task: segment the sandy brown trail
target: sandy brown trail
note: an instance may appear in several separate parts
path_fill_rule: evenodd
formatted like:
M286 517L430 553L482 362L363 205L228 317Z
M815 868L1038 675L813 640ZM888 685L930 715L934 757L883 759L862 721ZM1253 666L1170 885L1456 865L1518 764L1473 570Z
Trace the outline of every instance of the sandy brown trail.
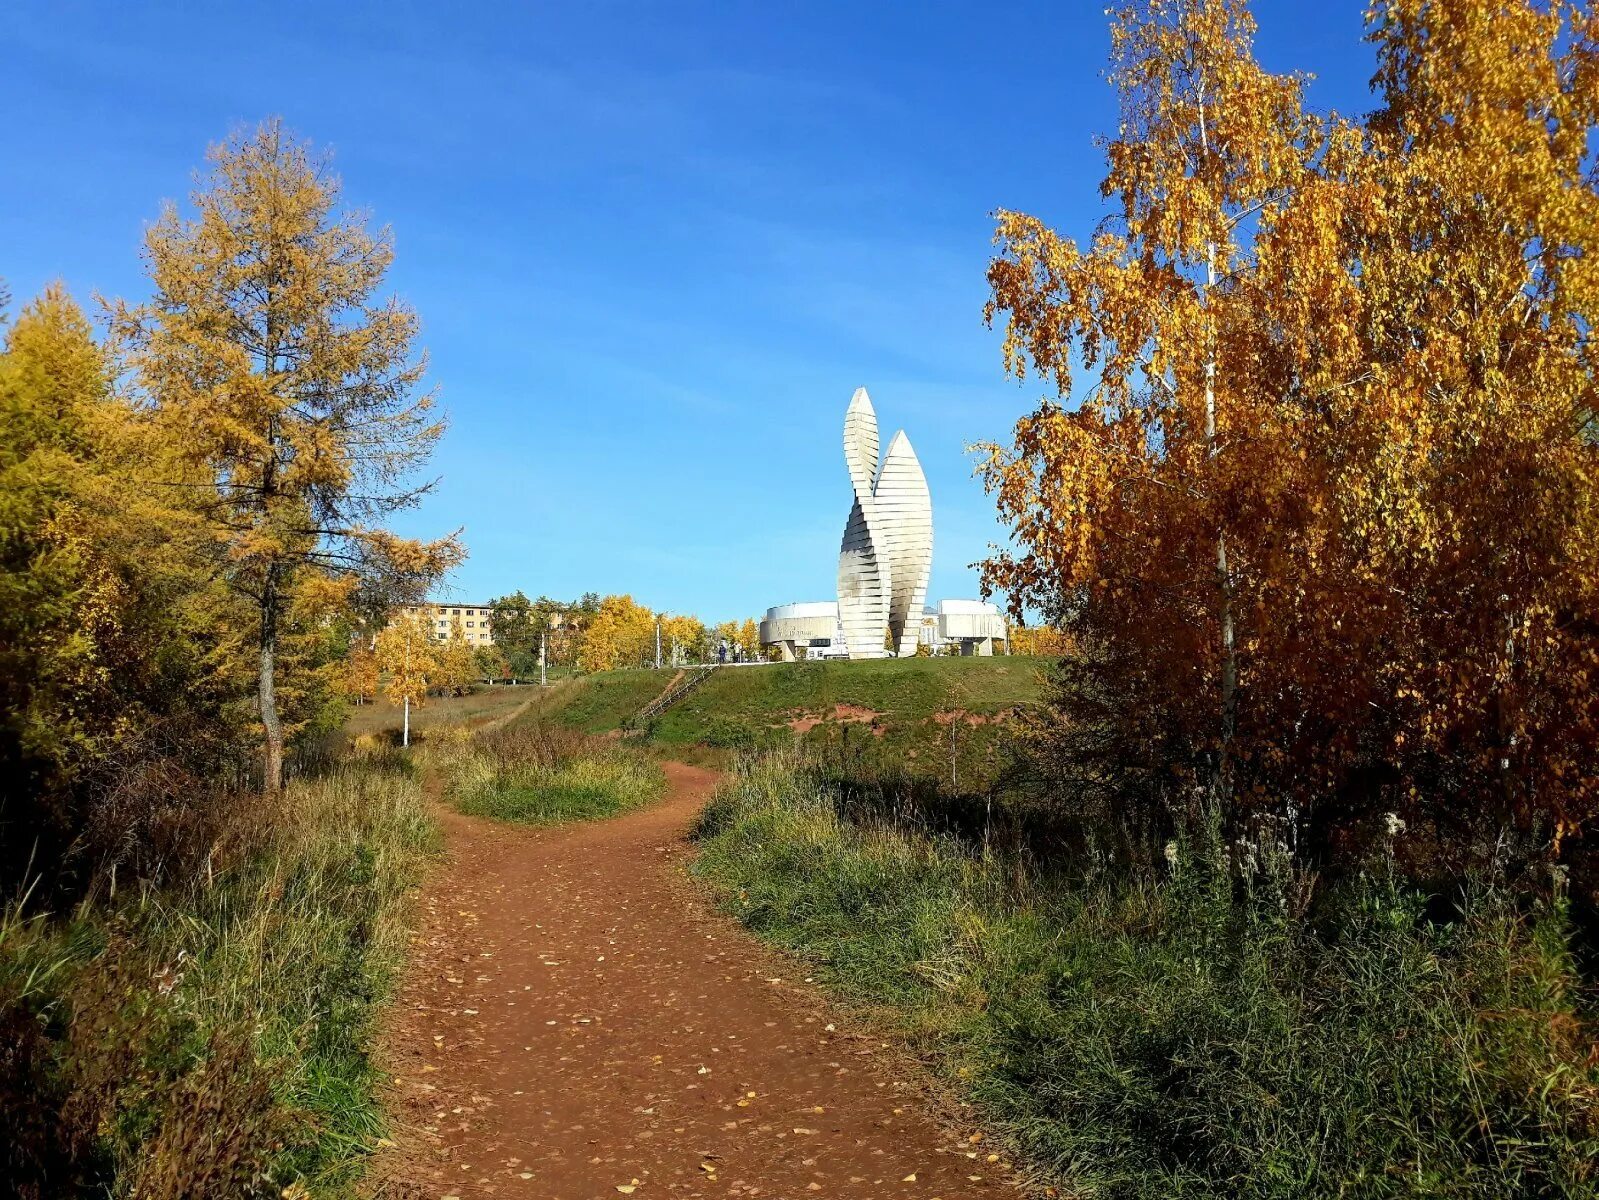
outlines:
M895 1078L894 1061L828 1015L813 991L793 981L796 968L705 907L681 872L685 828L717 779L710 771L667 763L670 796L657 806L607 822L533 831L448 814L449 859L423 896L423 924L388 1040L397 1146L376 1165L386 1194L423 1197L513 1196L553 1200L593 1200L598 1197L963 1197L1009 1191L969 1131L940 1128L916 1087Z

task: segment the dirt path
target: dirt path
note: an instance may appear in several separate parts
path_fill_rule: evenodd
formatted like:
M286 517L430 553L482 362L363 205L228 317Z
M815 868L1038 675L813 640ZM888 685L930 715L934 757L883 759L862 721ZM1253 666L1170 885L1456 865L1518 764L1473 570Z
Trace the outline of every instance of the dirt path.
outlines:
M894 1060L829 1016L813 991L794 979L795 965L766 951L734 924L707 911L681 872L684 829L717 778L703 769L668 763L670 797L654 807L604 823L532 831L448 814L449 861L424 895L423 924L389 1041L398 1145L377 1164L385 1195L432 1198L494 1196L581 1200L609 1197L964 1197L1008 1193L983 1145L935 1124L917 1087L894 1078Z

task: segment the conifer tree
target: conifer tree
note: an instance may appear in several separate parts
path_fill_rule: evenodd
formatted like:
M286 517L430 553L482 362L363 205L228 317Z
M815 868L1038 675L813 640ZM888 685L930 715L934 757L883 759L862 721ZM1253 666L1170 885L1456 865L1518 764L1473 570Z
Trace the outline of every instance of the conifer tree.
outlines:
M418 320L411 308L377 295L394 256L389 232L369 230L364 215L340 209L340 184L325 165L274 120L211 149L209 173L192 196L192 217L170 205L146 236L145 259L155 292L147 303L113 310L144 397L192 464L204 471L197 504L230 584L250 602L256 618L257 694L264 741L264 784L269 793L281 787L284 738L275 679L287 602L303 574L322 574L350 589L376 575L400 592L414 591L460 557L454 538L428 543L402 540L376 526L385 516L415 503L428 487L410 482L443 432L429 393L420 389L426 360L414 350Z

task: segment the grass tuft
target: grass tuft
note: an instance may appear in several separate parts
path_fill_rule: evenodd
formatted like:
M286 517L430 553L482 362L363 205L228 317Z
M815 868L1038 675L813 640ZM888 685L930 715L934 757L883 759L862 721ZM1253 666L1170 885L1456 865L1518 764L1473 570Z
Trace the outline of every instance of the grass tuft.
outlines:
M428 748L428 761L442 772L449 798L462 813L528 824L553 824L567 821L604 819L630 811L659 798L666 785L661 765L637 749L556 726L527 721L488 733L441 739Z

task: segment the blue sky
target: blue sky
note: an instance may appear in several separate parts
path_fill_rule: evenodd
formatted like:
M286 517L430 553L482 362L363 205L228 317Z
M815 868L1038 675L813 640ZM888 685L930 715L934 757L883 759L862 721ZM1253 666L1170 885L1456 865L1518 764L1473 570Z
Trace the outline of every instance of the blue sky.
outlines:
M650 606L717 619L754 615L771 603L829 597L850 494L841 449L841 418L854 387L868 387L887 437L905 427L928 476L936 516L932 598L976 595L975 561L1002 535L964 447L1003 436L1040 392L1003 377L998 336L980 323L994 207L1030 210L1063 231L1086 236L1102 215L1095 134L1115 130L1114 98L1101 77L1108 44L1102 3L930 4L804 3L559 4L13 3L0 12L9 113L0 126L0 271L18 304L58 277L80 297L144 295L138 244L164 198L183 199L208 144L272 114L333 154L349 200L393 227L398 254L391 285L418 309L450 431L437 457L438 492L398 527L422 535L463 527L472 557L451 584L454 597L627 591ZM1260 56L1272 69L1314 71L1314 105L1363 112L1370 66L1357 0L1317 5L1257 2Z

